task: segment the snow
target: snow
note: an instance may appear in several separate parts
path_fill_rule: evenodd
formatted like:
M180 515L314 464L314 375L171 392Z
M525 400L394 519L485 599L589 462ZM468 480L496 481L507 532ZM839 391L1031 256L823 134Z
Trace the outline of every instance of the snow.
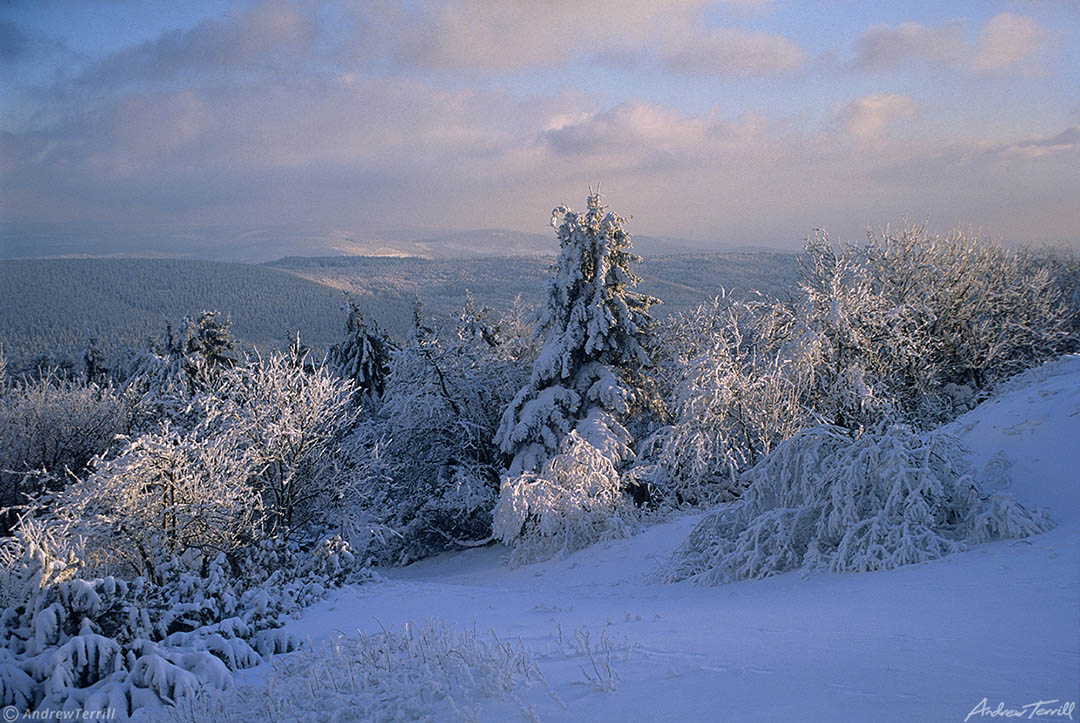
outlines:
M965 443L982 487L1002 487L1026 506L1047 508L1058 526L1049 532L1021 540L987 543L928 562L863 575L795 572L708 588L687 583L655 584L647 582L703 516L697 513L655 526L631 538L601 543L556 560L511 569L504 564L507 548L492 547L445 554L402 568L384 570L384 582L338 589L285 628L312 650L340 636L375 635L434 618L456 630L495 631L499 639L524 645L547 682L520 686L511 697L472 700L470 711L482 720L520 720L525 710L542 720L632 721L637 720L802 720L859 721L964 720L985 698L991 711L1001 702L1012 709L1038 701L1076 701L1080 663L1080 356L1070 356L1029 372L947 427ZM269 673L266 665L238 675L257 689Z

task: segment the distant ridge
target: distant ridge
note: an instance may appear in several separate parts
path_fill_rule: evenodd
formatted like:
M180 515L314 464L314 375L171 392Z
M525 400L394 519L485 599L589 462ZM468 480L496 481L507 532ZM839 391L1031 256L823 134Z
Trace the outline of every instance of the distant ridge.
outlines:
M485 257L502 258L532 258L556 254L558 250L554 232L538 233L499 229L478 229L459 231L397 231L390 237L378 236L368 237L343 229L317 230L277 227L236 232L206 229L157 236L128 232L87 232L47 235L31 229L9 226L0 233L0 259L83 258L156 258L193 259L247 263L266 263L290 257L412 257L447 260ZM724 246L665 236L633 235L633 248L642 256L709 253L760 252L789 253L774 248L746 246Z

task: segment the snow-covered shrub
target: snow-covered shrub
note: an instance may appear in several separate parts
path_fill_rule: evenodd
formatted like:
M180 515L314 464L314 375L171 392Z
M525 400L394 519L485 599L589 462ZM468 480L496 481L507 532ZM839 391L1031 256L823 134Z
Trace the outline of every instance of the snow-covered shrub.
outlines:
M173 704L208 688L225 689L234 684L230 672L258 664L264 657L296 649L299 641L281 629L283 617L323 597L328 588L347 581L371 580L341 539L331 538L307 547L270 540L232 555L185 554L159 560L151 576L125 580L110 576L94 577L69 526L50 525L26 519L0 549L6 573L1 577L4 609L0 616L0 699L23 710L101 710L111 706L122 717L139 708Z
M740 473L769 453L778 444L815 419L802 400L809 381L800 357L776 352L776 331L791 318L780 303L765 299L740 301L721 295L687 313L671 316L660 331L668 357L662 366L666 371L672 423L662 427L642 444L642 455L648 461L633 471L652 488L654 502L701 504L729 499L741 491Z
M250 472L249 482L260 496L265 514L264 526L267 535L286 536L329 515L342 503L347 480L333 448L352 427L355 416L351 403L351 387L321 366L305 367L305 356L273 351L269 356L233 366L221 372L218 395L208 416L208 426L227 439L242 456Z
M704 503L737 495L743 483L740 474L798 431L822 423L844 428L856 435L889 421L902 421L927 430L971 408L998 380L1075 347L1076 304L1068 300L1069 257L1009 250L956 233L945 238L929 236L923 227L908 227L899 232L886 231L862 245L834 246L822 231L809 240L800 259L801 279L790 301L759 299L743 302L720 297L689 314L675 316L663 327L664 349L660 375L674 419L641 445L644 459L633 472L666 501Z
M261 536L261 504L248 483L251 462L228 434L209 434L204 425L185 433L171 429L166 422L160 430L130 439L116 455L99 463L91 474L58 494L50 506L53 516L70 524L85 541L85 565L96 573L135 576L145 575L153 579L160 559L196 552L203 554L229 553L252 544Z
M526 369L503 348L500 329L485 309L476 310L470 296L462 310L455 334L448 341L418 322L412 342L395 351L378 413L368 416L350 440L356 462L366 473L363 504L376 524L394 531L378 540L375 558L388 563L407 563L443 549L474 545L490 539L492 510L497 499L501 454L492 441L501 412L524 380Z
M23 380L0 397L0 508L25 503L27 494L38 493L46 486L59 487L81 473L94 456L105 451L117 436L127 431L130 417L129 404L111 387L60 379L47 374L35 379ZM13 520L6 515L0 529L6 531Z
M943 432L920 433L908 425L894 425L854 438L845 430L830 426L813 427L785 442L747 473L748 489L739 501L722 505L704 518L677 550L662 576L666 581L691 580L708 586L746 578L760 578L797 568L825 568L837 573L879 570L935 559L964 548L966 544L1003 538L1024 537L1048 530L1054 525L1041 510L1028 510L1004 494L981 495L967 466L958 439Z
M842 319L851 332L847 337L833 335L832 359L856 358L872 388L887 395L897 411L916 423L934 425L965 411L997 382L1076 347L1073 313L1051 257L1033 250L1009 250L958 231L944 237L928 235L924 227L906 226L898 232L888 229L877 235L871 234L866 244L833 248L823 234L809 244L803 258L802 295L813 310L808 316L823 330L834 319Z
M588 441L575 430L570 432L563 440L560 453L551 458L540 472L523 474L513 480L506 480L494 513L493 534L511 547L510 563L516 565L563 556L596 542L628 536L637 526L637 517L632 504L623 491L621 478L616 465L625 452L622 447L629 439L623 439L618 447L603 449Z
M192 405L192 401L201 395L213 392L222 371L237 365L236 346L229 330L231 321L216 311L204 311L197 318L185 317L176 331L168 324L161 340L151 341L135 355L129 366L124 387L125 393L137 400L136 409L138 428L152 428L165 419L175 426L190 427L199 423L203 416Z
M378 634L336 638L318 647L306 649L287 659L277 660L266 684L220 695L209 695L188 702L170 713L170 720L191 722L226 718L241 708L251 720L297 721L328 720L477 720L483 701L507 699L520 687L533 684L546 685L540 670L522 645L501 640L492 632L484 638L471 629L459 631L440 621L429 620L419 624L406 623L400 632L388 630Z

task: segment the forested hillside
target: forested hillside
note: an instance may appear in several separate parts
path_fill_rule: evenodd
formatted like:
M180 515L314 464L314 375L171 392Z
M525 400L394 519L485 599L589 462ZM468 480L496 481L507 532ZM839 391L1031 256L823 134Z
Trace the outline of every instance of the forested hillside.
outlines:
M365 316L378 322L392 337L402 339L410 333L414 302L420 300L426 316L438 323L448 321L464 303L467 289L479 305L506 311L519 293L527 306L541 302L554 257L451 259L372 257L290 257L264 266L185 259L75 259L11 260L0 263L0 340L13 373L46 359L54 363L79 362L91 336L107 359L127 353L183 317L211 308L231 316L233 333L244 347L285 347L298 329L305 343L320 353L339 338L344 317L340 309L343 289L354 295ZM650 257L638 266L644 292L664 299L656 316L694 307L723 288L741 297L753 289L784 297L796 277L795 255L778 253L727 253Z
M140 259L54 259L50 260L15 260L0 262L0 341L12 370L45 356L55 361L80 359L90 337L94 337L107 358L142 345L147 337L160 335L167 322L175 324L184 316L197 314L204 309L216 309L231 316L233 333L244 346L287 346L291 334L301 330L305 343L322 349L338 338L343 321L340 292L277 270L243 264L188 260ZM407 319L412 300L383 299L374 316L391 319L395 313Z

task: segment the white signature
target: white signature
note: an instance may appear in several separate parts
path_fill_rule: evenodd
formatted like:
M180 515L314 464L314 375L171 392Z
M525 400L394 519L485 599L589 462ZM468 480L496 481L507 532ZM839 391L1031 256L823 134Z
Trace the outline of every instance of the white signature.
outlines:
M1018 707L1008 707L1003 702L999 702L996 708L991 708L988 703L988 699L984 697L971 711L964 720L965 723L974 716L988 716L992 718L1019 718L1032 719L1036 717L1052 717L1073 719L1073 714L1076 708L1076 702L1072 701L1063 702L1058 699L1048 700L1041 700Z

